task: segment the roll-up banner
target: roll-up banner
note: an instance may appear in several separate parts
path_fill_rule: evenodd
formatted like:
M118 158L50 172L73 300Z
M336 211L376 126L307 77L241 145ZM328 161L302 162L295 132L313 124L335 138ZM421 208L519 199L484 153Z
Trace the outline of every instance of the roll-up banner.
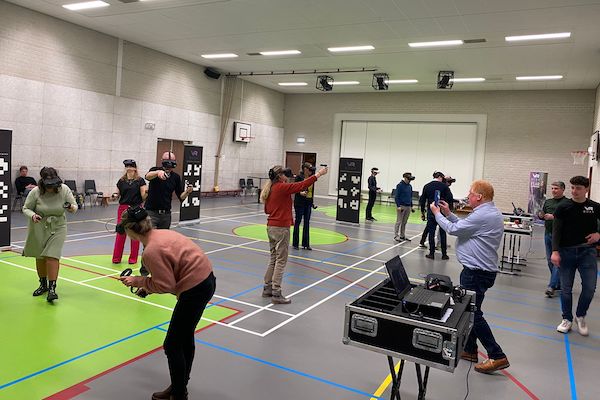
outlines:
M200 213L201 179L202 171L202 161L203 147L187 145L184 146L183 173L182 179L185 190L189 184L193 187L193 191L188 196L180 205L180 225L199 223Z
M338 188L338 194L336 220L341 221L355 223L359 223L359 217L361 193L362 167L363 160L352 158L340 158L339 165L339 173L337 186Z
M8 249L11 245L11 186L11 157L12 131L8 130L0 130L0 249Z

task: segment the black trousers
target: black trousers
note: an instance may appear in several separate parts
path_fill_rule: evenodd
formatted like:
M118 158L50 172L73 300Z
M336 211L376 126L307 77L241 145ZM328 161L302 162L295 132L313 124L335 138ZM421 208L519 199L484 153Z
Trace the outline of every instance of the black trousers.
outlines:
M377 194L377 192L369 190L369 196L367 205L366 210L366 219L368 219L373 218L372 214L372 210L376 200Z
M172 392L173 396L183 396L186 391L187 383L189 379L195 352L194 332L207 304L214 294L216 287L216 279L212 272L209 276L199 284L181 294L174 309L164 344L164 350L167 357L171 380Z
M299 229L302 219L304 219L302 241L302 247L310 247L309 232L309 226L312 209L312 205L313 204L309 203L302 206L295 207L295 220L293 232L293 246L298 248L299 244Z
M436 229L438 226L436 219L432 212L427 212L427 223L426 230L428 231L429 249L429 253L433 255L435 251L435 239ZM441 250L443 255L447 255L447 236L445 231L440 227L439 231L440 233L440 242Z
M160 213L154 210L146 210L151 219L152 224L155 229L169 229L171 222L171 212L165 213Z

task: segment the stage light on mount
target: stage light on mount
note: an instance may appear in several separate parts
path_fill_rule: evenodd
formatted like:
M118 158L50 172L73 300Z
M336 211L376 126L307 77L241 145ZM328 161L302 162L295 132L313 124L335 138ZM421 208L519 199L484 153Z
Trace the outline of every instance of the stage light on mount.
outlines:
M317 76L316 87L319 90L327 92L332 90L333 88L334 81L333 77L326 75L319 75L321 76Z
M372 85L372 87L376 90L388 90L388 86L389 76L387 73L375 73L377 74L373 74Z
M453 85L454 71L439 71L437 79L437 88L440 89L451 89Z

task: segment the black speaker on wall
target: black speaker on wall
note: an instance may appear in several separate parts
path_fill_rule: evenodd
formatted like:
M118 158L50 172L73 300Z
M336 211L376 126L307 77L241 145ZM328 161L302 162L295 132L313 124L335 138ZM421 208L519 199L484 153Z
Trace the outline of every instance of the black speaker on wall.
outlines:
M207 77L213 79L219 79L221 75L218 71L208 67L206 68L205 68L204 72Z

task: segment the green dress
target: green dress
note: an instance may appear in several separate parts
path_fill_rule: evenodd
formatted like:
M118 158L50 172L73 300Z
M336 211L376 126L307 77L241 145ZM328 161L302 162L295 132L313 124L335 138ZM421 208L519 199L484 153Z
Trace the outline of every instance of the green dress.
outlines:
M67 232L66 218L64 204L66 202L76 205L75 199L71 191L68 186L62 184L58 193L48 192L42 195L38 187L31 190L27 197L23 208L23 212L29 219L27 237L23 251L23 256L39 258L48 257L60 259ZM37 223L33 222L32 217L35 213L42 217L41 221Z

